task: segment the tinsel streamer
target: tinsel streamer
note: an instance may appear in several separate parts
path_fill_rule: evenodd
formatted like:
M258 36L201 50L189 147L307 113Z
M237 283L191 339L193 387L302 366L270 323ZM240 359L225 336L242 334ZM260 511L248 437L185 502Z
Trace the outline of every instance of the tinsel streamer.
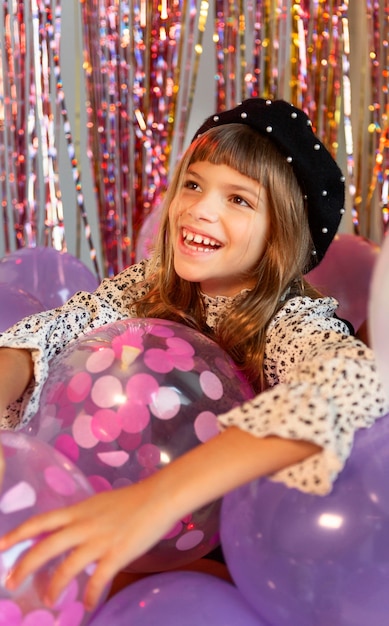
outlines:
M94 180L99 214L100 234L102 242L104 269L105 275L113 275L122 265L124 255L124 264L128 264L130 259L131 224L128 204L132 192L129 177L129 137L132 131L129 117L128 84L135 82L133 75L126 76L126 71L129 66L129 51L130 25L128 21L129 6L111 6L96 2L82 3L83 28L85 51L84 68L86 73L88 98L87 103L89 152L94 172Z
M349 195L351 199L354 233L373 239L375 226L373 200L381 191L382 218L385 219L385 203L387 207L387 185L385 181L387 174L387 136L388 76L385 70L387 66L388 10L383 3L368 0L365 7L365 16L367 31L368 58L364 59L362 67L368 78L367 89L362 91L359 97L357 93L351 102L351 83L349 79L345 96L349 96L349 102L345 99L345 110L352 111L359 111L359 127L350 128L349 141L354 143L352 151L348 150ZM382 227L385 231L385 221Z
M214 36L216 55L216 110L220 111L231 107L237 102L236 85L236 72L237 70L236 61L238 53L238 38L239 8L235 2L231 0L215 0L214 7L215 11L214 20Z
M358 111L359 115L359 121L358 125L351 128L353 145L352 156L349 160L349 166L348 171L350 184L349 188L351 203L353 225L355 234L367 236L366 223L366 195L364 192L372 170L371 155L365 151L374 150L373 146L372 135L369 131L369 121L366 120L366 101L369 101L369 106L368 117L371 118L372 113L371 100L373 96L372 93L367 95L363 89L360 98L354 97L350 104L350 111ZM369 32L372 26L374 19L371 2L366 2L366 19L369 44L368 42L369 49L371 45L371 36ZM364 68L365 72L370 71L368 62ZM350 83L350 98L352 96Z
M368 107L367 134L367 150L363 150L360 156L360 170L369 178L365 184L361 175L361 192L359 196L363 205L363 211L360 211L360 219L363 232L370 234L372 229L372 207L371 203L377 181L375 164L379 145L381 126L380 120L382 113L382 104L381 93L379 59L381 55L380 44L380 39L381 31L380 27L379 4L373 1L367 0L366 4L368 15L368 45L370 64L371 90L371 102ZM367 194L362 193L367 186Z
M245 7L244 0L239 0L238 3L238 32L239 54L239 70L240 88L241 100L246 94L246 76L247 70L246 47L246 41L245 37L246 31L246 22Z
M7 128L5 122L5 116L6 96L5 91L7 83L6 68L6 51L4 45L5 40L4 31L4 20L0 18L0 182L1 206L4 235L4 245L6 254L11 251L10 237L10 227L7 208L8 204L8 184L7 161Z
M199 65L203 50L203 38L208 16L208 2L202 1L198 13L196 0L183 0L182 5L182 20L177 67L175 71L175 85L180 87L176 90L176 100L171 105L171 119L176 120L170 125L168 137L169 145L176 141L176 153L179 157L183 150L189 118L192 110L199 69ZM174 163L170 162L169 167L173 167ZM173 112L178 107L178 114ZM180 68L182 68L180 77Z
M73 179L75 184L76 198L78 213L81 219L84 229L84 235L89 248L90 258L92 262L96 276L100 280L101 276L88 218L82 186L81 172L79 166L69 118L66 103L61 74L60 57L61 21L61 0L56 0L55 15L54 21L48 30L50 47L52 51L53 59L53 69L56 85L56 109L57 117L62 122L71 166ZM77 228L77 237L79 236ZM58 140L54 143L58 144Z
M43 201L45 209L45 220L44 245L52 246L58 250L66 250L63 210L59 180L57 153L55 119L55 84L53 80L53 50L51 45L53 24L53 14L50 0L43 2L31 0L34 72L31 84L35 95L34 107L37 130L40 134L38 142L43 172Z
M286 2L286 7L278 0L266 0L262 3L262 7L263 14L262 18L263 28L262 40L263 68L263 96L273 98L282 97L289 100L289 85L286 92L284 87L280 82L279 52L280 50L280 35L281 21L284 15L284 8L288 13L290 9L290 2ZM291 43L287 42L288 46Z
M238 66L238 46L246 49L246 62L239 56L239 66L244 73L244 79L241 83L241 97L256 96L285 99L304 109L312 120L316 131L336 156L341 111L342 71L338 61L342 53L343 37L342 23L343 11L341 3L322 0L301 0L297 3L290 0L260 0L239 4L220 0L216 2L215 33L217 48L219 107L227 106L229 93L231 101L236 95L227 81L232 75L232 57L236 57L234 66ZM247 21L246 45L237 39L233 29L238 20L240 25Z
M262 48L262 12L259 5L256 0L248 0L247 5L247 10L246 19L247 27L246 31L253 36L246 52L247 57L246 62L245 89L245 96L250 97L257 97L264 96L263 83L263 68L262 63L263 55L261 54Z
M198 22L197 33L197 41L194 47L195 56L194 61L194 70L189 95L189 102L192 106L194 97L200 61L203 50L203 39L209 13L209 3L204 0L200 0L200 5ZM191 61L191 55L189 54L187 58ZM195 1L195 7L197 4L196 0Z
M389 87L388 83L389 71L389 5L385 5L381 8L380 3L376 1L371 5L371 20L369 32L372 88L372 103L370 107L371 119L368 127L368 131L371 138L371 163L368 171L372 171L371 179L366 198L366 233L372 232L375 194L377 192L380 211L380 217L382 221L382 234L386 234L389 220L388 192L389 174Z
M301 11L295 36L299 38L300 62L301 71L296 74L296 81L302 81L303 87L297 97L293 98L294 103L303 108L312 120L315 131L335 157L337 153L339 125L341 115L342 67L339 61L341 57L343 48L343 34L342 11L340 3L332 1L328 2L313 0L305 0L300 3Z
M386 2L382 10L382 25L381 50L382 55L380 64L381 68L382 94L382 117L381 115L382 126L379 145L379 150L377 155L376 166L379 170L377 174L383 229L383 234L387 236L389 227L389 6Z
M36 194L27 191L35 188L35 180L29 177L29 172L36 171L36 144L38 140L34 127L34 120L31 121L30 84L31 49L26 40L25 19L25 8L23 3L3 2L0 37L2 50L2 92L3 112L1 130L2 157L1 161L2 193L2 203L4 222L4 235L7 252L11 247L11 236L7 214L7 203L11 206L16 248L26 245L34 245L36 240ZM27 20L30 12L27 6ZM29 145L33 148L29 152Z
M299 3L295 3L292 8L291 56L294 64L294 70L290 78L291 100L296 106L307 109L307 102L308 88L307 79L308 75L307 70L307 43L310 33L309 24L310 26L310 12Z
M339 54L338 60L340 75L340 96L341 104L338 116L338 122L343 121L345 152L346 158L347 184L348 198L350 199L352 220L355 234L359 234L359 218L355 201L357 184L356 179L356 168L352 116L351 80L350 69L351 65L350 60L351 46L349 25L348 8L348 0L341 3L338 9L338 13L342 26L342 44ZM359 142L357 139L357 146Z
M2 2L0 17L0 69L1 73L0 92L0 186L5 253L13 250L12 228L14 233L16 248L43 245L66 251L63 209L58 167L58 155L59 133L63 122L71 160L79 205L84 217L85 233L89 243L97 275L99 275L85 210L81 201L82 195L76 162L72 154L72 142L61 79L59 56L61 33L61 0L30 0L26 2ZM10 220L8 206L12 206L12 225Z
M301 34L298 30L301 10L299 4L288 0L251 0L246 4L247 29L252 35L252 42L250 46L245 46L248 52L247 71L245 79L246 96L259 96L272 99L281 98L291 101L299 101L298 90L304 87L298 75L301 70L300 58L301 54Z
M182 76L182 68L187 64L185 42L181 41L183 22L190 29L194 23L193 16L189 19L183 13L183 3L177 0L170 3L140 0L111 2L107 0L91 0L82 4L84 47L88 103L89 148L94 168L94 177L99 214L105 274L111 276L130 264L135 258L136 237L144 220L158 203L167 183L173 131L178 115L178 92ZM193 33L186 31L191 51ZM186 1L184 8L194 6Z

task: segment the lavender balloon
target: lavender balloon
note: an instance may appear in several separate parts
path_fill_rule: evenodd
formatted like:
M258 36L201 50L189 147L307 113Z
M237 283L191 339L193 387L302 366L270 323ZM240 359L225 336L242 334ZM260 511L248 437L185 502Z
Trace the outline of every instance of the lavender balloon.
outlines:
M109 324L82 336L52 362L48 379L42 391L39 411L25 431L51 444L71 459L89 479L96 490L110 489L137 482L157 471L182 454L218 434L217 416L252 396L253 392L232 361L218 345L200 333L181 324L159 319L130 319ZM132 571L160 571L186 564L212 550L219 541L219 501L210 504L179 521L156 547L131 566Z
M77 258L66 252L60 252L55 249L47 247L36 247L32 248L24 248L11 253L0 259L0 282L5 282L24 290L34 296L43 304L45 309L50 309L61 305L79 290L94 291L98 285L98 280L88 268Z
M133 626L186 626L266 626L245 601L234 586L216 577L196 572L183 571L181 572L169 572L147 577L127 587L111 598L95 615L91 622L91 626Z
M8 283L0 283L0 332L3 332L11 326L25 317L42 311L46 308L40 301L29 293L19 288Z
M388 626L389 607L389 414L376 422L371 428L357 433L354 449L343 471L335 483L332 492L325 497L310 495L266 479L253 482L235 491L224 498L221 517L221 541L229 570L238 588L249 603L265 621L276 626L362 626Z
M65 457L45 443L36 439L17 432L3 431L0 436L4 454L6 467L0 497L0 533L4 534L32 516L46 512L56 508L76 503L94 494L90 484L80 471ZM47 585L55 569L64 557L54 559L28 578L19 588L12 592L6 590L5 583L9 571L18 559L36 540L30 540L19 544L0 554L0 626L80 626L88 623L89 615L85 612L82 602L82 597L89 575L84 571L69 584L54 607L50 610L44 603L44 596Z

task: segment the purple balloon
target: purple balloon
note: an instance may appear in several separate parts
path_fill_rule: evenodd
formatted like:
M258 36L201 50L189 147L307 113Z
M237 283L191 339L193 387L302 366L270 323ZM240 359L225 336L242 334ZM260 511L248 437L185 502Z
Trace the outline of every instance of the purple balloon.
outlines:
M78 259L68 253L60 252L53 248L43 247L36 247L32 248L23 248L0 259L0 282L6 282L26 291L43 303L45 309L51 309L63 304L78 291L94 291L98 285L98 280L90 270Z
M367 319L367 315L370 285L374 266L380 250L379 246L360 236L349 234L338 234L331 244L324 258L318 266L306 275L306 279L322 293L336 298L339 302L339 308L337 314L341 317L350 321L357 331L362 323Z
M0 283L0 332L3 332L11 326L25 317L43 311L45 308L41 302L29 293L15 286L5 283Z
M255 481L227 495L223 500L221 518L221 540L227 564L234 581L244 597L263 619L276 626L357 626L388 626L389 607L389 415L379 420L370 428L358 431L352 454L329 495L322 497L307 494L266 479Z
M124 320L108 324L77 339L60 355L53 360L42 392L39 411L27 427L26 432L45 440L70 458L89 479L96 490L110 489L137 482L154 473L185 452L218 434L217 415L225 412L253 396L252 390L230 358L215 342L196 331L181 324L165 320L144 318ZM220 500L208 505L179 521L154 548L127 569L138 572L156 572L181 566L205 555L219 543L219 520Z
M114 596L92 617L91 626L161 626L241 626L266 626L245 601L233 585L214 576L196 572L182 571L180 572L168 572L144 578L125 588Z
M18 432L1 431L0 439L5 459L5 472L0 495L0 534L2 535L36 514L41 514L59 507L71 505L83 500L94 493L89 483L78 468L65 457L43 442ZM36 540L28 540L20 543L0 554L0 625L15 626L39 624L50 625L59 624L76 626L87 625L90 616L86 612L82 603L84 590L90 575L85 571L72 580L54 607L48 608L44 601L46 588L56 568L65 557L61 556L54 559L27 578L19 588L12 592L3 585L11 569L19 558Z

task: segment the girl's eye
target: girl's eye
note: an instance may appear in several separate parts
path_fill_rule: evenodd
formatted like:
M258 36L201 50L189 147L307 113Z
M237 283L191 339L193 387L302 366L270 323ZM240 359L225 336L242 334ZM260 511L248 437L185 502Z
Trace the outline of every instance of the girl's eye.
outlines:
M237 204L241 206L251 207L251 204L246 201L245 199L240 196L234 196L232 200L235 204Z
M200 189L199 188L199 187L198 183L197 183L192 180L187 180L186 182L185 180L183 187L187 189L194 190Z

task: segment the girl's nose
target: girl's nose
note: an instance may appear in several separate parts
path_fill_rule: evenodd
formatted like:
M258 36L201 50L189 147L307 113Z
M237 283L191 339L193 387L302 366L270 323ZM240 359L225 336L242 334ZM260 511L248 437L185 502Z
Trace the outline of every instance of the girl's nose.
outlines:
M219 219L219 215L220 209L217 199L209 196L202 195L197 201L192 203L188 208L188 213L193 219L197 220L201 220L211 222L215 222Z

